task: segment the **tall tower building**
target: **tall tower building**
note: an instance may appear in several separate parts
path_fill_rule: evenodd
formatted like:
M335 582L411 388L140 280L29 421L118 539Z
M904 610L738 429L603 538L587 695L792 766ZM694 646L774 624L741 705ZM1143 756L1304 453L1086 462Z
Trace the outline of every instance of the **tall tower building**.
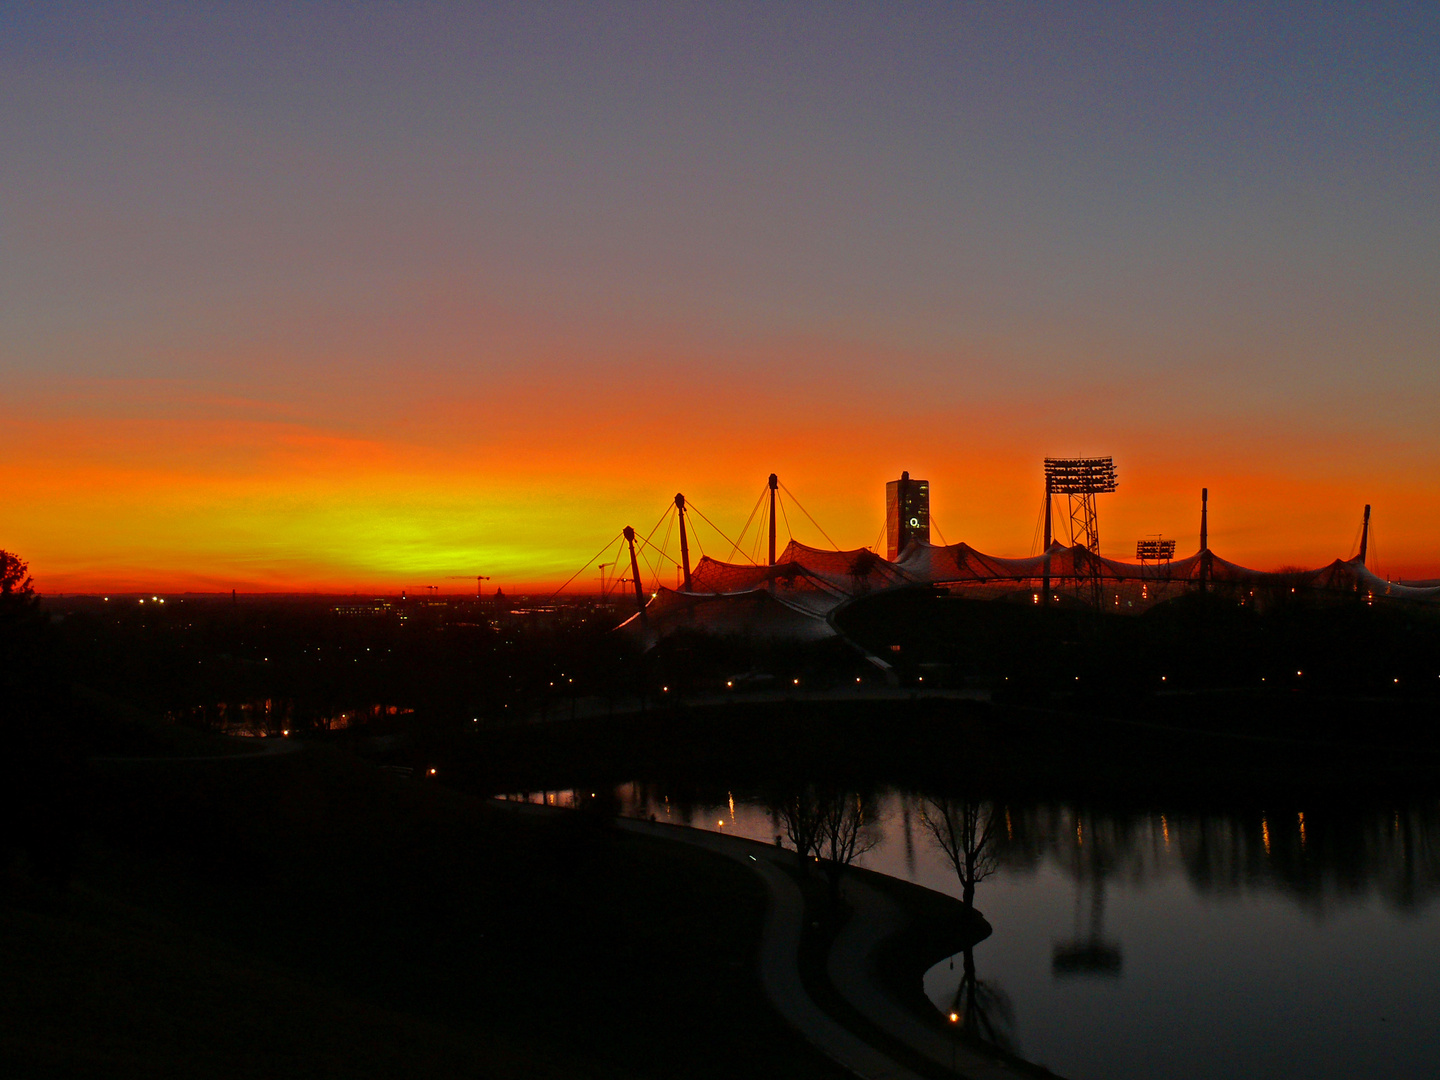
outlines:
M909 543L914 540L930 542L929 481L911 479L907 470L898 481L891 481L886 484L887 528L887 558L893 562Z

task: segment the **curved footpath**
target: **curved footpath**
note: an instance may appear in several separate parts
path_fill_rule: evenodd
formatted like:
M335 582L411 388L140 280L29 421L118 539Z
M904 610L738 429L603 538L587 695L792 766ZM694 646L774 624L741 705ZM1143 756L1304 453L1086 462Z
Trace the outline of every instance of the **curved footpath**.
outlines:
M799 887L780 863L793 860L793 852L749 839L683 826L619 817L614 823L626 831L704 848L747 866L764 881L769 898L759 951L759 972L766 997L780 1015L832 1061L863 1080L925 1080L921 1076L868 1043L820 1009L803 986L798 959L806 907ZM827 977L844 1000L873 1025L945 1071L956 1072L974 1080L989 1080L1016 1075L1001 1060L987 1057L922 1023L889 995L875 976L875 957L883 944L906 927L907 915L890 898L853 874L841 883L852 914L832 944L827 963ZM94 763L108 765L252 760L297 752L302 745L289 739L268 741L260 750L224 755L116 757L93 758ZM513 811L543 813L552 809L524 802L495 801Z
M764 880L770 899L763 930L759 959L762 986L772 1006L826 1056L848 1071L867 1080L922 1080L917 1074L854 1034L820 1009L803 987L797 958L805 914L802 892L779 862L793 860L793 852L748 839L680 826L623 818L615 824L629 831L702 847L748 866ZM907 924L904 912L880 891L852 877L844 883L852 914L832 947L826 972L837 991L863 1017L947 1072L953 1069L974 1080L989 1080L1017 1075L1003 1063L980 1054L918 1021L886 993L874 976L874 957L879 947Z
M1001 1059L987 1056L934 1028L924 1024L889 995L874 976L875 956L883 943L905 928L908 920L903 910L881 891L853 875L842 880L842 890L853 914L834 940L828 959L827 975L838 993L860 1014L925 1058L946 1070L957 1070L973 1080L1014 1077L1017 1073Z

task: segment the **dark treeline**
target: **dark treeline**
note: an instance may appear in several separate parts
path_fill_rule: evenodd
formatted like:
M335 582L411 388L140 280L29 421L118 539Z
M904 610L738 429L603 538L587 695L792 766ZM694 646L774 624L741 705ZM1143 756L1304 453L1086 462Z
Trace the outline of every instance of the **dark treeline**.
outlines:
M643 778L678 795L713 784L718 776L735 789L762 792L816 783L865 792L884 788L938 790L957 785L995 799L1146 806L1159 804L1202 812L1213 806L1341 794L1365 798L1428 794L1436 788L1437 751L1433 713L1422 703L1385 701L1374 707L1343 699L1284 693L1247 696L1196 693L1143 701L1133 707L1148 720L1045 707L941 698L734 700L669 701L649 711L495 729L447 749L454 778L487 793L604 787ZM1277 715L1285 734L1272 734ZM1410 737L1422 726L1429 738Z
M1281 687L1319 693L1440 699L1440 612L1430 606L1280 585L1264 590L1224 590L1186 593L1136 616L1103 614L1065 602L1048 609L1034 605L1028 590L1008 600L974 600L937 591L892 592L853 605L841 614L841 626L858 641L896 665L905 678L922 676L983 684L1011 697L1035 699L1103 694L1111 698L1147 696L1162 690Z
M83 725L76 709L66 655L51 633L23 559L0 550L0 748L0 811L5 825L0 834L0 861L6 862L23 852L39 877L59 883L68 879L78 841L78 809L84 757L94 742L81 737Z
M541 615L517 615L491 601L377 602L305 597L250 598L168 597L163 604L133 598L56 600L46 603L52 637L74 683L157 716L235 734L277 735L286 729L298 735L345 728L381 733L406 728L495 721L570 693L621 693L620 679L632 651L624 639L608 633L614 621L609 610L577 605Z
M5 701L14 799L62 790L88 755L144 751L148 721L248 735L396 735L393 761L415 767L444 764L477 792L705 774L720 769L758 770L757 786L784 790L802 782L859 790L947 781L958 770L1080 798L1107 790L1254 790L1257 784L1382 787L1427 773L1439 738L1433 712L1440 695L1440 621L1430 609L1319 594L1187 595L1132 618L919 591L874 597L843 612L841 627L894 668L890 687L948 686L987 690L996 704L805 701L806 693L885 683L880 670L848 642L788 647L678 633L647 653L614 625L626 612L577 601L536 611L478 600L378 601L315 597L281 597L53 598L41 604L29 592L7 599ZM797 699L754 709L700 709L692 703L724 696L741 702L754 690ZM1195 741L1192 731L1277 740L1274 744Z
M34 670L65 669L59 682L181 724L240 734L320 733L341 728L409 732L438 745L481 727L534 718L553 720L650 707L703 694L826 689L886 682L886 674L843 640L791 647L677 632L646 654L632 635L612 630L625 612L577 601L542 612L517 613L488 600L381 602L299 597L254 598L168 597L166 603L117 598L49 599L41 609L47 660ZM1189 594L1135 617L1102 616L1062 605L1051 609L920 591L874 597L843 611L839 624L854 640L892 666L892 685L981 688L1002 701L1148 720L1159 718L1307 736L1344 734L1358 713L1322 703L1338 699L1399 704L1440 701L1440 614L1425 608L1303 592L1266 597ZM1199 691L1261 695L1263 702L1220 709L1184 696Z

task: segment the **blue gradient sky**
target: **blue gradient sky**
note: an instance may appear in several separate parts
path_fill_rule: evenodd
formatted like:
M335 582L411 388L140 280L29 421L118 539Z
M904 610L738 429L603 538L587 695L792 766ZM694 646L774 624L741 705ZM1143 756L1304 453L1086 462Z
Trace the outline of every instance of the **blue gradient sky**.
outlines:
M1008 555L1029 550L1044 454L1114 453L1123 487L1101 510L1107 555L1160 530L1193 549L1195 489L1212 487L1215 550L1252 565L1322 562L1348 554L1361 503L1376 503L1377 553L1399 573L1440 573L1440 348L1440 10L1432 5L751 5L94 5L0 5L0 359L7 386L0 449L23 476L0 544L26 553L48 587L393 585L477 564L518 585L561 579L622 523L652 519L675 489L738 527L766 473L776 469L842 545L873 544L885 480L903 469L930 477L945 534Z

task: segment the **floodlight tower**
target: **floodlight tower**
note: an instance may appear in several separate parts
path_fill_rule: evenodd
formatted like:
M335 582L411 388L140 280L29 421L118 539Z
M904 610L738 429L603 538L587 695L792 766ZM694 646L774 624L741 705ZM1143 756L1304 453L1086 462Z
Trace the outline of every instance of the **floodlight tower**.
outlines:
M1137 559L1142 565L1148 562L1159 563L1169 563L1173 558L1176 545L1176 541L1163 539L1157 535L1154 539L1148 539L1137 541Z
M1048 495L1065 494L1069 499L1070 537L1072 546L1082 546L1090 557L1076 559L1077 591L1088 594L1098 611L1100 606L1100 578L1098 520L1095 498L1097 494L1114 492L1118 485L1113 459L1109 456L1101 458L1045 458L1044 465Z
M1153 539L1144 539L1137 541L1136 550L1137 559L1140 564L1142 580L1147 563L1155 563L1158 571L1164 564L1164 573L1156 575L1168 577L1168 568L1173 558L1176 545L1176 540L1167 540L1157 534Z

